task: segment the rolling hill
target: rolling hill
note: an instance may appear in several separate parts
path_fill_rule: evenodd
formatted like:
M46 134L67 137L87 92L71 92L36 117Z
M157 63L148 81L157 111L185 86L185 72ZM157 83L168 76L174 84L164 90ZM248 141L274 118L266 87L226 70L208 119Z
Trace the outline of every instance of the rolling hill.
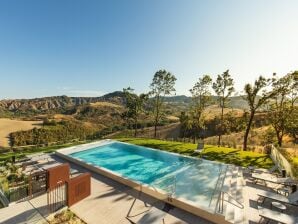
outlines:
M4 117L10 115L20 115L33 114L53 112L63 112L68 109L74 107L89 104L94 104L100 102L109 102L114 103L119 105L123 105L124 101L124 93L121 91L117 91L98 97L79 97L57 96L39 98L29 99L20 99L0 100L0 117ZM163 98L167 105L176 107L177 106L184 109L191 104L191 97L180 95L178 96L165 97ZM244 99L240 96L236 96L234 97L230 97L230 102L228 106L232 108L247 109L247 104ZM216 104L217 97L213 96L211 104Z

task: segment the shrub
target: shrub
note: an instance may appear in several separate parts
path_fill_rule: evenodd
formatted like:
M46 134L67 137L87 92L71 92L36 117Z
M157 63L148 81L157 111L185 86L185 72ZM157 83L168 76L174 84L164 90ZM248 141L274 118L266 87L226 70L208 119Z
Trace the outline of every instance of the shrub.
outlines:
M273 144L277 142L276 136L275 132L271 126L270 129L269 127L261 137L261 143L262 145Z
M18 180L18 175L16 173L12 173L8 175L7 178L7 179L10 183L15 182Z

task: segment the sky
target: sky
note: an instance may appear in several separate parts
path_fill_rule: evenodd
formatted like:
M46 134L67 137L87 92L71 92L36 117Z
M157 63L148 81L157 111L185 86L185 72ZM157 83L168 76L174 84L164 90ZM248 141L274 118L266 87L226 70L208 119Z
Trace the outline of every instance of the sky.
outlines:
M29 98L58 95L79 96L97 96L131 86L139 93L148 91L154 74L158 69L165 69L177 77L176 85L177 95L184 94L189 95L189 90L201 76L207 74L214 78L228 69L234 79L237 92L241 92L245 83L252 83L260 75L270 77L274 72L281 76L298 69L298 0L248 0L244 1L234 0L209 1L191 0L108 0L104 1L64 0L0 0L0 99Z

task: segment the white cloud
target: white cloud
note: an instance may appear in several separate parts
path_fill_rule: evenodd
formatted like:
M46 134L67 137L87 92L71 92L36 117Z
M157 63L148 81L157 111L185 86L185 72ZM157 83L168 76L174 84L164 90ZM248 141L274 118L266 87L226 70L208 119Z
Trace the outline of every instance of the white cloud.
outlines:
M105 93L101 91L96 90L92 90L76 89L72 87L66 86L62 86L64 87L58 87L59 93L60 91L62 95L65 95L75 97L96 97L104 95Z
M63 87L59 87L56 89L64 91L67 90L72 90L73 88L74 87L65 86L61 86Z
M104 95L104 92L95 90L68 90L66 91L68 96L81 97L96 97Z

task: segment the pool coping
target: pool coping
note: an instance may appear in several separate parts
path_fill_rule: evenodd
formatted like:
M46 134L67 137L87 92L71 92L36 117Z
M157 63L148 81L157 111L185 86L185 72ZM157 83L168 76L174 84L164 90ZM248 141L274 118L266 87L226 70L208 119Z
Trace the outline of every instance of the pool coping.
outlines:
M159 200L161 200L182 209L206 219L207 220L217 223L228 223L225 218L222 214L217 213L213 210L204 206L199 207L197 204L184 198L178 197L172 197L166 192L162 190L147 184L142 183L134 180L131 180L117 173L103 167L97 166L91 163L88 163L80 159L69 156L71 154L90 149L90 147L96 147L118 142L123 144L134 145L124 142L117 141L115 140L107 139L90 143L74 146L69 147L57 150L55 154L69 161L84 167L94 172L114 180L130 187L138 191L143 192ZM151 150L155 150L176 155L190 158L196 160L201 160L201 159L183 155L171 152L163 151L156 149L145 147ZM213 163L218 163L217 161Z

